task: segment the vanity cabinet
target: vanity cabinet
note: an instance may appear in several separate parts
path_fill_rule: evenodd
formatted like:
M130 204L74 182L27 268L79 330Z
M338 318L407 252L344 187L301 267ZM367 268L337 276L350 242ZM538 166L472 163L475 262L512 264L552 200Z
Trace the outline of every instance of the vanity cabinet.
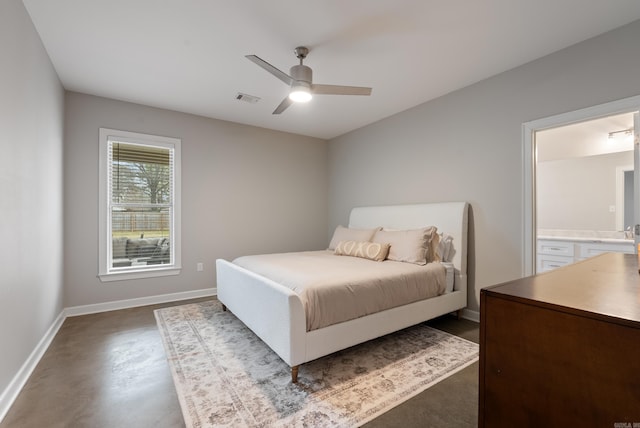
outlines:
M551 240L538 240L537 245L537 273L545 272L562 266L564 266L575 262L575 243L571 241Z
M552 270L556 268L564 266L601 254L611 252L617 253L634 254L633 241L624 242L605 242L597 240L587 240L583 239L579 240L563 239L537 239L537 272L540 273Z
M596 243L592 242L586 243L580 243L580 257L576 260L582 260L601 254L608 252L613 252L629 254L634 254L633 242L629 240L629 243Z

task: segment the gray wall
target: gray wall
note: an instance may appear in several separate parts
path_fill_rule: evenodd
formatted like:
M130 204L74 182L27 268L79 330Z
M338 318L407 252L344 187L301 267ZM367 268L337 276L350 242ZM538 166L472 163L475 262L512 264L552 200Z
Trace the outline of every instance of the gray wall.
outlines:
M214 259L250 253L324 248L334 226L346 223L351 207L366 205L462 200L471 202L469 308L478 310L479 288L521 276L522 268L522 122L640 94L640 21L416 107L329 142L70 92L63 100L63 90L21 1L0 1L0 122L1 166L0 175L2 238L11 245L0 246L0 347L0 392L5 388L64 306L75 306L208 288L215 285ZM103 283L97 279L98 133L99 126L182 138L183 274L157 279ZM195 272L198 261L205 264L205 272Z
M542 162L538 162L536 174L537 212L537 229L589 230L600 231L616 231L616 212L609 212L609 207L616 204L616 167L633 165L633 151Z
M0 398L18 371L60 313L63 307L62 259L62 219L63 89L21 0L2 0L0 4L0 170L0 234L3 243L0 247Z
M65 104L65 217L64 252L65 303L68 307L210 288L215 286L215 258L230 259L246 253L289 251L327 248L327 187L327 143L323 140L280 132L76 93L67 92ZM102 127L180 138L182 143L182 273L178 276L103 283L96 277L98 270L98 131ZM204 263L205 271L196 273L197 262Z
M640 42L640 21L631 24L444 96L330 141L329 229L347 221L349 211L353 206L367 205L462 200L470 202L472 211L469 309L478 310L480 288L516 278L523 273L523 216L522 123L640 94Z

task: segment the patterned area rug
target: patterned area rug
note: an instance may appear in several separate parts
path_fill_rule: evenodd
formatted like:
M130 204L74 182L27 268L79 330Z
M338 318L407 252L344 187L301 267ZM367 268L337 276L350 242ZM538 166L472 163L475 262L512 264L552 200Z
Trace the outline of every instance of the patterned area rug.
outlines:
M290 382L290 368L266 345L229 311L223 313L220 302L212 301L158 309L155 313L187 427L355 427L363 424L474 362L478 359L479 349L477 344L421 324L310 362L300 366L298 385Z

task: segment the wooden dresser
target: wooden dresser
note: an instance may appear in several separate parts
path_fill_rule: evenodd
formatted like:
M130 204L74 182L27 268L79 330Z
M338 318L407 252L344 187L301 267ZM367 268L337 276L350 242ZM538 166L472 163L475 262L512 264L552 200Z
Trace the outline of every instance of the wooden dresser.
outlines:
M505 283L481 290L480 313L481 323L480 332L479 427L627 427L640 426L640 278L637 255L608 253L542 274Z

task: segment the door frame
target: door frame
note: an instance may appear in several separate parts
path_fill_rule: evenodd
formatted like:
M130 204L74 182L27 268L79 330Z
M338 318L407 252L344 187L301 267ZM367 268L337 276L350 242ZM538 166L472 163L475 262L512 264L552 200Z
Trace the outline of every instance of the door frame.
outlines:
M615 197L616 214L615 219L616 227L619 231L624 229L624 211L625 203L624 205L625 183L625 173L630 171L634 171L634 165L624 165L616 167L616 199Z
M568 125L618 114L640 111L640 96L631 97L561 114L522 123L522 137L523 187L522 214L523 234L522 238L523 246L522 277L535 274L536 260L536 199L535 178L537 159L536 160L535 132L547 129ZM635 129L634 143L638 145L638 129Z

